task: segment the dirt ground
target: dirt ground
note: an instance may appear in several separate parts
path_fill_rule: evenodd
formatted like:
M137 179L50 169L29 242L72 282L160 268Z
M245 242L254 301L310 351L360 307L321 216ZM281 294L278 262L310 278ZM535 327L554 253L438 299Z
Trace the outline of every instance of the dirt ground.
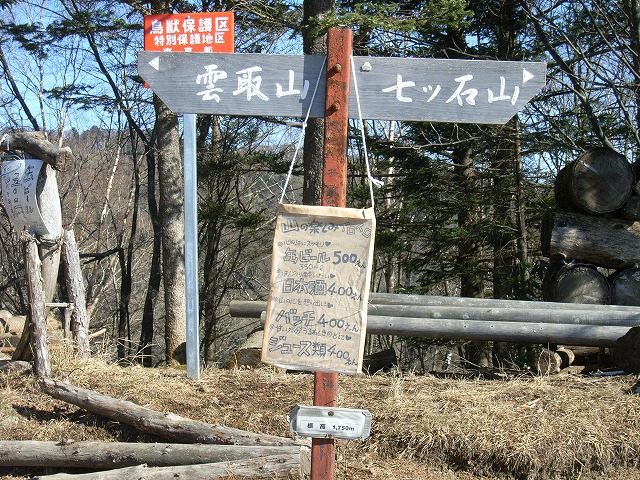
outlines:
M367 409L373 414L371 437L364 441L337 441L337 479L348 480L388 479L406 480L555 479L640 479L640 395L631 393L639 378L627 375L610 377L570 374L545 377L528 374L509 376L502 380L440 378L399 373L369 376L340 377L338 407ZM268 434L290 436L287 416L295 404L312 405L313 374L289 374L266 367L254 370L205 370L198 382L187 378L184 371L169 369L147 369L137 366L123 367L94 359L89 361L66 358L54 360L52 377L163 412L170 412L196 420ZM0 440L23 440L152 442L164 440L139 433L131 427L98 416L41 393L32 375L0 374ZM0 480L17 479L56 471L0 467Z

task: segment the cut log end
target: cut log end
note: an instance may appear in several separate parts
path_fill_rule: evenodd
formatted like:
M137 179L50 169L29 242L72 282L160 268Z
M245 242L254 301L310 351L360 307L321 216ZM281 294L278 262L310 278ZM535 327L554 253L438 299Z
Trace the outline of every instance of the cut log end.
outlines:
M634 267L617 272L610 277L612 304L617 305L640 306L640 268Z
M560 170L556 179L555 189L556 203L563 208L576 208L590 214L600 214L613 212L621 208L631 193L635 182L635 175L631 166L624 155L622 155L610 148L604 147L587 152Z
M14 132L8 136L7 140L12 149L22 150L37 158L42 160L58 171L64 171L76 161L70 147L60 147L47 140L42 132Z
M544 348L538 357L536 364L536 371L541 375L551 375L559 373L562 367L562 360L561 356L557 353L553 351Z
M545 301L569 303L594 304L610 304L610 288L606 277L597 270L595 266L578 263L570 263L568 264L556 264L551 266L546 273L543 283L543 296Z

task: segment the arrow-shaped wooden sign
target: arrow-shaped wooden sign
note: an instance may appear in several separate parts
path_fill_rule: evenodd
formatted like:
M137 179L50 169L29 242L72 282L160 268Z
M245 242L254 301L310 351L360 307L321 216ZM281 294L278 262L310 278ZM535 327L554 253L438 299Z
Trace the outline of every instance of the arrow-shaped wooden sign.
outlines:
M363 119L376 119L466 123L504 124L545 86L546 63L540 62L526 62L378 57L353 57L358 95L353 80L351 85L349 117L358 118L357 102L359 98ZM311 105L310 117L323 117L325 113L324 101L325 81L324 57L303 55L229 54L151 52L138 52L138 73L171 110L177 113L196 113L230 115L305 117Z

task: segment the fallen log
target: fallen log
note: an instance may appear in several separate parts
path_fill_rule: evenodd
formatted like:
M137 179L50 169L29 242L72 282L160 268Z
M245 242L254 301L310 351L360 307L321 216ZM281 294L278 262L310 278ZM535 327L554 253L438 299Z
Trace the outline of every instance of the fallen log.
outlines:
M73 154L69 147L60 147L46 139L43 132L15 132L7 135L6 142L11 150L21 150L28 153L50 165L55 169L59 171L64 171L75 162Z
M612 357L615 364L626 372L632 374L640 374L640 327L635 327L630 330L616 342Z
M634 195L629 197L622 207L615 215L621 218L629 220L636 221L640 220L640 195ZM636 186L638 183L636 181Z
M369 298L370 304L379 305L419 305L442 306L456 306L486 308L500 308L557 310L575 310L582 309L603 312L618 311L637 312L638 308L628 307L615 307L599 305L586 304L581 307L581 304L569 303L561 303L540 301L524 300L514 300L483 298L455 297L409 294L372 293Z
M565 310L552 310L534 309L530 310L514 308L495 308L444 307L397 305L389 306L375 305L369 308L368 320L378 323L375 317L409 317L422 318L472 320L494 322L499 321L514 322L586 325L613 326L624 326L629 327L640 325L640 309L630 312L614 311L610 312L592 311L587 309Z
M368 316L366 334L381 335L395 335L411 337L423 337L440 339L461 340L498 341L517 343L538 343L604 347L613 347L618 339L633 327L625 326L595 325L567 324L536 322L538 323L525 322L470 320L455 318L443 318L437 319L404 317Z
M0 467L38 467L100 469L115 469L143 464L159 467L224 462L276 455L300 455L301 446L250 446L191 444L133 443L86 441L68 443L49 441L12 441L0 440Z
M556 349L555 352L560 356L561 360L561 368L565 368L571 366L574 362L576 357L574 351L569 348L562 346Z
M173 480L179 478L205 480L252 479L270 479L301 478L299 455L277 455L232 462L211 463L196 465L168 467L149 467L142 465L107 471L79 474L68 474L64 473L32 477L35 480Z
M504 308L516 310L547 310L551 311L564 310L574 311L579 310L587 310L593 312L603 312L607 314L614 312L626 312L637 313L639 309L629 306L617 306L590 304L563 303L523 300L511 300L484 298L454 297L427 295L407 294L370 293L368 309L369 314L375 314L374 307L379 307L383 305L416 306L426 306L435 307L439 306L471 308L500 309ZM229 312L231 316L246 318L259 318L266 309L267 302L262 300L248 301L234 300L229 303Z
M77 406L91 412L134 427L143 432L155 435L173 442L180 443L280 446L300 445L305 443L288 438L254 433L242 430L193 420L171 413L162 413L140 406L135 403L106 396L94 391L74 386L68 383L47 378L40 378L39 383L42 391L55 398Z
M560 372L562 365L562 360L560 355L556 352L547 349L543 349L540 353L536 362L536 370L538 374L543 375L552 375Z

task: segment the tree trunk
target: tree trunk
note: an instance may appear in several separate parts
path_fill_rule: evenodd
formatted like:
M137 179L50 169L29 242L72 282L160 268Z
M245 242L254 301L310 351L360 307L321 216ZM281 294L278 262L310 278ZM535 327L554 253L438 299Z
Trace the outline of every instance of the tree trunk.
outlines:
M180 141L177 115L171 112L158 97L154 95L156 147L155 151L158 169L159 201L159 208L162 237L162 260L165 312L165 348L167 364L174 365L187 362L184 347L186 343L186 305L185 292L186 282L184 264L184 206L183 197L184 189L183 166L180 148ZM167 0L151 0L151 13L170 13L173 5Z
M204 252L202 260L202 289L200 298L203 306L200 317L204 319L204 325L202 342L204 349L203 355L206 363L213 366L218 360L217 356L218 328L219 320L216 312L218 303L220 299L220 291L218 287L221 283L218 273L220 265L218 259L221 252L221 238L223 234L224 224L221 217L207 219L202 229L202 239L201 248ZM218 202L225 203L230 187L230 179L220 174L216 181L203 185L204 203L214 203ZM219 117L214 117L210 123L211 137L211 145L207 147L203 146L209 150L210 160L214 165L222 161L223 149L223 138L221 130Z
M472 202L466 202L458 212L458 226L467 231L467 235L461 239L458 248L461 287L461 297L483 298L484 287L479 267L481 246L478 240L471 231L479 215ZM462 147L454 150L454 172L457 179L459 192L468 199L473 196L475 181L475 173L473 167L472 147Z
M633 64L633 70L637 76L640 72L640 0L628 0L628 6L630 22L630 52ZM640 84L636 81L633 85L634 93L634 97L636 104L635 112L636 132L640 127ZM640 166L640 158L636 157L634 164L636 167Z
M460 271L461 297L484 297L484 286L480 269L481 244L472 232L479 215L472 203L464 206L458 211L458 224L461 230L466 230L466 236L460 240L458 260ZM473 197L475 177L471 147L461 147L454 152L454 171L458 180L459 193L463 192L471 198ZM470 342L466 345L465 352L466 360L477 367L490 367L492 362L492 346L485 342Z
M133 443L86 441L68 443L51 441L8 441L0 440L0 467L41 467L62 468L115 469L143 464L150 466L166 466L189 465L241 460L272 455L299 455L302 447L296 446L247 446L225 445L143 443Z
M184 266L184 225L183 202L183 177L177 117L154 94L154 104L156 111L157 153L160 200L160 217L162 232L162 257L165 310L165 337L166 359L168 364L186 363L186 358L180 354L180 348L186 343L186 307L185 290L186 282Z
M159 295L162 279L161 249L162 245L162 232L156 195L156 157L154 151L146 152L147 170L147 203L153 231L153 241L152 254L142 319L139 348L136 356L145 367L152 367L153 362L154 313L157 299Z
M299 455L290 455L284 454L232 462L210 463L198 465L167 467L148 467L144 465L102 472L75 474L58 474L33 477L34 480L152 480L174 480L178 478L206 480L251 479L301 478Z
M516 130L514 121L509 121L498 133L501 137L492 158L491 165L493 173L493 252L493 298L511 298L513 293L515 280L513 274L515 263L515 256L513 236L514 229L513 209L513 176L514 170L513 166L514 160L520 153L514 150L516 146L514 139Z
M168 440L180 443L196 443L246 445L262 445L283 446L300 444L288 438L257 434L233 428L210 424L185 418L171 413L161 413L135 404L131 402L110 397L97 392L74 386L68 383L44 378L40 380L40 386L43 391L54 398L67 402L102 416L134 427L143 432L159 436Z
M303 162L304 171L303 188L303 205L320 205L322 190L324 118L309 118L307 125L304 139ZM319 20L335 8L335 0L303 0L303 24L302 28L303 38L303 52L307 55L326 55L326 34L318 35L314 30Z

